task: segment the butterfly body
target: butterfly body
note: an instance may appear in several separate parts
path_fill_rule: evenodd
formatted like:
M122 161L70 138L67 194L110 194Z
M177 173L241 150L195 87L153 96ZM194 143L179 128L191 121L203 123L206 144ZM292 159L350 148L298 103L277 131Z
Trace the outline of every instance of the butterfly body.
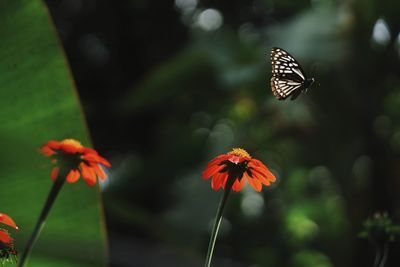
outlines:
M280 48L272 48L271 53L272 72L271 85L272 91L275 97L279 100L283 100L291 96L291 100L296 99L301 92L306 91L309 87L314 82L314 78L307 78L300 64L289 53L284 50Z

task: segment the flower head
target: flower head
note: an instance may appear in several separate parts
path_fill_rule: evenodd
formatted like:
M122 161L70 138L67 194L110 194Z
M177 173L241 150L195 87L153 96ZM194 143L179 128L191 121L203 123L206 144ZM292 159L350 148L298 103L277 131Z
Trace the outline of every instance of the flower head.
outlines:
M400 236L400 225L393 223L392 221L386 212L382 213L377 212L371 217L364 221L363 226L363 230L359 233L359 237L364 238L368 238L372 242L376 244L385 244L383 243L394 241L396 237Z
M14 248L13 238L10 235L7 230L1 229L0 230L0 262L3 263L6 261L13 259L10 257L13 255L17 255L17 253L15 249Z
M4 264L4 262L12 260L13 256L16 257L17 253L14 248L13 238L10 235L7 230L0 228L0 263ZM0 213L0 223L7 225L16 229L18 229L18 228L14 221L8 215Z
M40 148L40 151L45 155L53 158L52 162L57 165L51 170L51 177L53 181L57 179L60 168L67 170L65 180L70 183L74 183L82 176L85 181L89 186L93 186L96 182L98 177L102 180L106 179L106 174L99 165L100 164L106 167L111 167L111 164L104 158L99 155L96 150L85 147L78 141L73 139L66 139L62 141L57 141L51 140Z
M263 184L268 187L271 183L276 181L275 177L264 164L260 161L251 157L244 149L238 148L234 148L232 151L226 154L220 155L213 159L208 163L207 168L202 172L203 179L207 180L212 177L211 185L212 189L217 190L221 188L225 189L226 185L231 186L234 191L240 191L243 187L245 183L245 179L256 191L261 191Z

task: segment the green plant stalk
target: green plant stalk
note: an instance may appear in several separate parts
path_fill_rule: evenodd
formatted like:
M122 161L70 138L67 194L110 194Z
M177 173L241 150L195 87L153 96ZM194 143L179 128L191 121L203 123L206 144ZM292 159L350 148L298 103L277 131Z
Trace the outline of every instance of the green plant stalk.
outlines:
M222 220L222 216L225 206L226 202L232 187L234 179L233 178L229 176L226 183L224 192L221 198L217 211L209 243L205 262L205 267L210 267L212 258L219 229Z
M379 267L384 267L386 263L388 256L388 242L385 242L384 246L383 247L383 254L381 262L379 265Z
M375 246L375 257L373 266L375 267L379 267L381 255L381 251L379 246L377 243Z
M50 210L57 196L65 181L66 171L63 171L60 169L57 179L54 182L51 190L48 195L44 206L39 217L37 222L24 250L20 259L18 262L18 267L23 267L26 263L26 261L36 241L42 230Z
M384 242L382 250L380 244L376 244L376 251L375 258L373 266L376 267L384 267L386 263L388 256L388 242Z

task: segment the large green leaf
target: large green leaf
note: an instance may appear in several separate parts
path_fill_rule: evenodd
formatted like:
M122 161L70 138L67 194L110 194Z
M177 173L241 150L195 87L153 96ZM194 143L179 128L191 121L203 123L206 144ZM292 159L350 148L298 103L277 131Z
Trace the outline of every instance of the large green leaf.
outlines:
M45 5L39 0L0 0L0 107L0 136L1 140L0 161L0 212L6 213L13 217L21 229L17 232L10 230L14 237L16 248L21 252L32 230L52 184L49 177L50 161L38 153L37 148L50 139L76 138L86 145L90 143L78 100L63 51ZM98 187L90 188L82 180L74 184L65 184L52 210L27 266L102 266L106 263L105 233Z

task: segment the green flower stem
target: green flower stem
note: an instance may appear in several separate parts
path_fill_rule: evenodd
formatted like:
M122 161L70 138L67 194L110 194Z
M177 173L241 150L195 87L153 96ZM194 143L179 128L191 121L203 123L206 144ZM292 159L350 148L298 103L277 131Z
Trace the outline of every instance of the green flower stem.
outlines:
M379 245L377 244L375 248L375 257L373 266L375 267L379 267L380 264L381 252Z
M384 267L386 263L388 256L388 242L386 242L382 245L378 244L376 246L376 251L374 263L373 267ZM383 250L382 248L383 246Z
M388 242L385 242L384 246L383 247L383 254L381 262L379 265L379 267L384 267L386 263L388 256Z
M205 267L210 267L216 240L221 222L222 220L222 216L225 205L230 192L233 184L234 179L230 177L228 177L224 192L220 201L217 211L213 227L207 252L207 254L205 262Z
M46 219L53 204L57 196L65 181L66 173L65 169L64 171L60 169L57 179L54 182L50 192L36 224L22 255L18 263L18 267L23 267L40 233L45 223Z

